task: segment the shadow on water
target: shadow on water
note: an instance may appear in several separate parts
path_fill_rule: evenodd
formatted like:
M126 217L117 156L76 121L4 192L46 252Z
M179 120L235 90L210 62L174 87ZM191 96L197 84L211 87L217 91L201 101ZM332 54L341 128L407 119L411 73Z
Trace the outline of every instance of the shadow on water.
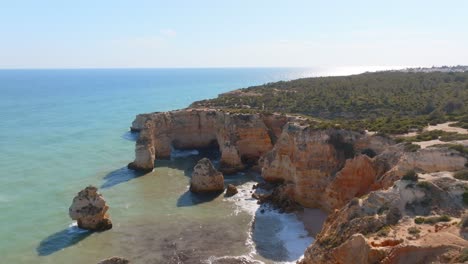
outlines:
M142 176L146 174L146 173L136 171L128 169L127 167L123 167L121 168L111 172L108 174L103 178L105 182L101 185L101 188L106 189L104 188L109 188L114 186L137 178Z
M215 199L223 193L224 192L210 193L205 193L201 194L193 193L191 191L187 191L177 199L177 207L185 207L192 206L203 203L209 202Z
M42 240L36 249L38 256L47 256L52 254L63 249L74 245L81 241L87 237L92 234L92 232L78 228L77 226L73 226L53 234Z

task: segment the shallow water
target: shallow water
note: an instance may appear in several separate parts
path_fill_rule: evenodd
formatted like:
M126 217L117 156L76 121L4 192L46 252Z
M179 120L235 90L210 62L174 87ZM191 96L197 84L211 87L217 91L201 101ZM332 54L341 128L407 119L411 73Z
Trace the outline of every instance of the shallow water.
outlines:
M0 254L3 263L95 263L100 259L116 255L128 257L136 263L167 263L172 259L190 263L209 256L251 254L262 235L254 232L253 243L249 236L252 217L248 210L240 210L237 202L221 197L196 197L188 193L188 170L194 163L194 156L180 157L172 161L160 161L155 171L145 175L137 174L124 168L134 157L134 135L127 130L137 113L172 110L185 107L194 101L214 97L218 94L234 89L267 82L334 73L327 69L270 69L162 69L104 70L0 70ZM68 208L75 194L89 184L99 186L110 207L109 211L115 227L107 232L92 234L74 227L68 215ZM228 181L235 181L239 184L256 177L247 174L228 177ZM276 259L267 250L257 250L257 257L269 261ZM276 226L279 218L271 217L265 220ZM292 245L278 245L284 251Z

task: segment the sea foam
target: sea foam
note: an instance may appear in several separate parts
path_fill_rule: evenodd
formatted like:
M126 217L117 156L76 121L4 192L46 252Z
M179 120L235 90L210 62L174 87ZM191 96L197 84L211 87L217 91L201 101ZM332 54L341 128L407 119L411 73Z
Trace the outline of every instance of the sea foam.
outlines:
M236 187L238 188L238 194L229 198L224 199L233 201L236 207L235 214L242 212L246 212L252 216L252 220L251 225L253 226L255 221L259 224L264 221L268 221L268 219L274 220L276 228L272 228L272 230L266 230L272 234L265 234L275 238L276 244L281 246L282 251L286 251L286 256L275 256L282 261L273 261L276 263L295 263L298 259L302 258L305 250L315 239L309 236L303 224L294 213L281 213L267 205L258 205L256 199L252 198L253 186L257 183L253 182L248 182ZM253 237L253 231L252 227L246 243L251 250L249 257L254 258L259 255L267 259L270 259L264 255L275 255L277 248L274 247L258 245ZM272 251L265 254L258 252L257 247ZM256 192L261 193L267 191L257 188Z

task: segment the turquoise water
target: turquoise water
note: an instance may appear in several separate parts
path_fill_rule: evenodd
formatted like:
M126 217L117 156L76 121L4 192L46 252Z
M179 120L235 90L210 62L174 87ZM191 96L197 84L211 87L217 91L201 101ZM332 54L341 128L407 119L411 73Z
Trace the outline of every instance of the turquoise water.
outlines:
M222 255L244 254L248 251L245 245L246 234L235 230L247 230L250 219L246 213L232 214L234 206L219 196L207 202L199 203L186 193L188 181L186 170L193 165L193 160L182 159L160 164L154 172L140 177L125 169L125 165L134 158L134 143L128 129L136 114L146 112L171 110L186 107L193 101L214 97L218 94L237 88L269 82L316 75L319 70L307 69L253 69L139 69L115 70L0 70L0 255L4 263L93 263L100 259L114 255L125 255L139 263L164 262L196 244L205 243L218 244L217 252ZM111 208L109 212L115 227L109 232L90 234L70 226L72 222L68 216L68 208L74 195L88 184L106 187L101 189ZM223 237L207 236L200 240L202 229L220 233ZM232 180L246 180L256 176L243 175ZM168 243L179 240L178 244Z

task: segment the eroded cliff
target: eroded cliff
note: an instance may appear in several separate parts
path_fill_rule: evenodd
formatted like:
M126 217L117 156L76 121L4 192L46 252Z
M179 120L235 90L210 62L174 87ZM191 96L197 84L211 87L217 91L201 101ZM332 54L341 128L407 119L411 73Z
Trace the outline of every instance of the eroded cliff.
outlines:
M401 235L389 241L369 240L367 235L374 234L386 226L397 225L402 217L413 217L417 214L438 215L442 211L432 210L421 211L421 197L437 194L436 200L426 201L426 208L436 208L451 199L460 199L460 191L444 193L444 188L461 190L460 182L431 182L433 190L442 190L441 192L423 193L418 189L425 188L423 184L414 190L410 200L407 191L410 185L397 182L406 174L413 171L422 174L462 170L468 160L457 151L444 147L428 148L410 152L405 151L403 144L396 144L389 138L335 128L321 129L309 120L294 116L255 113L251 114L231 113L225 110L201 109L185 109L176 111L138 115L132 125L132 130L141 132L136 144L135 161L129 164L129 168L141 170L153 170L155 159L166 159L170 157L172 149L196 149L218 147L221 154L220 170L225 173L232 173L250 167L261 169L262 177L268 182L275 183L277 188L270 194L277 197L262 197L266 201L288 204L293 210L297 204L304 207L319 208L331 213L317 241L308 249L303 263L349 263L350 259L359 260L352 263L399 263L398 259L409 254L417 259L429 249L415 243L401 243ZM452 217L459 217L465 210L464 204L457 203L450 213ZM464 244L458 237L453 240L456 246L449 249L451 253L458 254ZM436 249L445 254L445 248L440 244L434 244ZM434 236L427 234L427 239L438 240ZM401 245L405 245L388 250L388 246ZM450 232L459 232L453 227ZM443 237L451 241L449 235Z
M206 109L187 109L176 111L159 113L143 114L138 116L132 125L132 131L141 131L136 144L136 153L135 161L129 164L130 168L142 170L153 170L155 159L166 159L170 157L172 148L183 149L196 149L214 147L218 147L221 154L220 168L223 172L230 173L241 170L250 165L255 165L260 157L273 148L273 143L278 136L289 117L282 115L248 114L234 114L229 112Z
M368 196L354 199L341 209L330 215L327 220L315 243L308 248L303 259L299 264L344 264L359 263L364 264L383 263L460 263L467 260L463 250L468 247L467 235L468 219L463 194L468 186L466 182L454 179L451 172L420 174L419 181L398 180L390 189L371 192Z

